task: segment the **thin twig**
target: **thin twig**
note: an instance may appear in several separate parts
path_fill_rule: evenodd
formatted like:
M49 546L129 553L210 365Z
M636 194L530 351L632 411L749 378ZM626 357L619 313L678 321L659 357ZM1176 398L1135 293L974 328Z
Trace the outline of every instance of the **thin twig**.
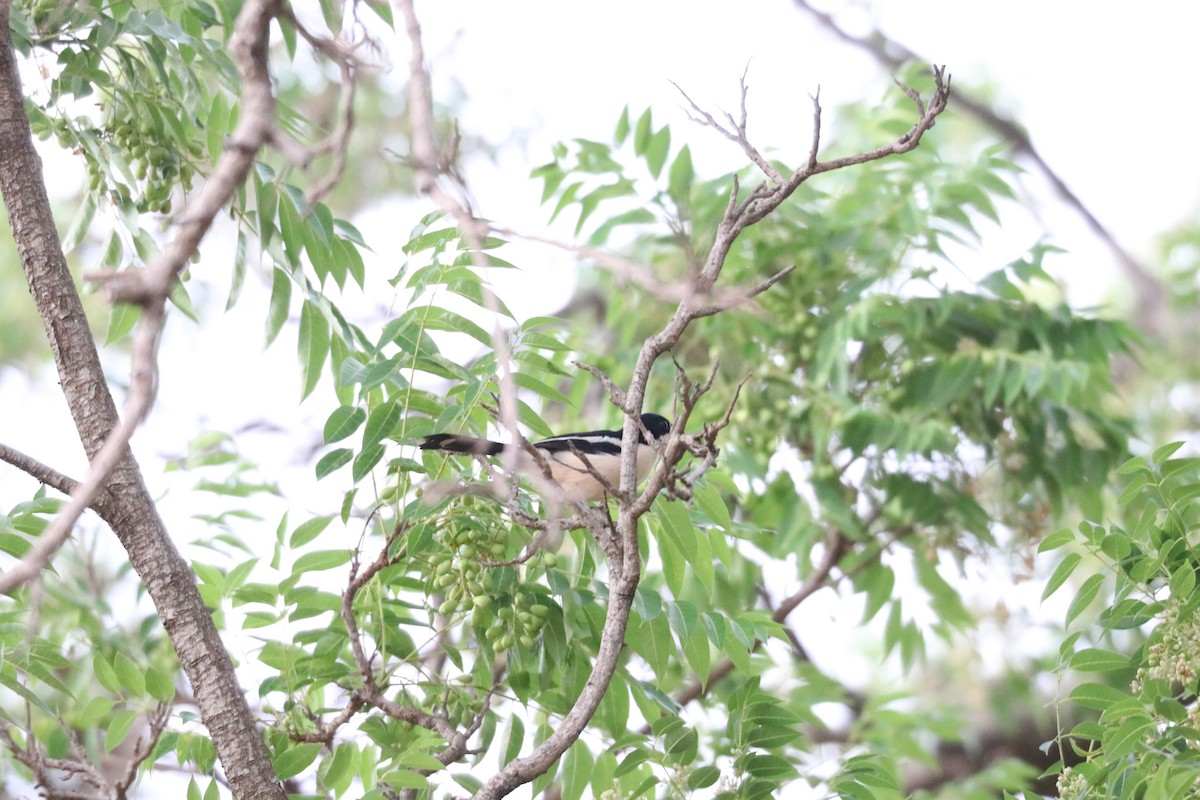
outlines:
M354 54L367 39L347 43L314 34L296 18L290 7L284 5L279 16L290 23L302 38L339 68L341 82L336 114L337 124L333 132L323 141L308 147L303 147L291 141L276 127L272 143L289 153L289 161L306 167L317 155L333 153L333 163L329 171L305 191L305 200L310 209L322 200L344 177L351 134L355 123L354 105L358 89L357 73L360 66Z
M42 483L68 495L75 491L80 482L59 472L53 468L18 450L0 443L0 461L4 461L21 470Z
M749 66L743 74L740 83L740 119L736 120L726 112L728 127L724 126L714 118L712 114L700 107L677 83L671 82L688 103L691 110L687 112L690 119L702 125L712 128L741 147L746 156L776 185L784 184L785 178L757 149L748 139L746 101L748 93L746 78Z

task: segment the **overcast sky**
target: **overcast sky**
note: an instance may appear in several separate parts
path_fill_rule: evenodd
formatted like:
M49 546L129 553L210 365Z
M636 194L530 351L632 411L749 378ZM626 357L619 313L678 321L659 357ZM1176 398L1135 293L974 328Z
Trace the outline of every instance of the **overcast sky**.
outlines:
M890 78L872 60L836 41L787 0L733 3L714 0L614 0L599 5L545 0L500 3L490 0L417 0L437 88L465 92L462 128L496 141L526 141L502 153L497 165L479 164L468 174L484 215L525 230L536 229L546 216L536 203L541 188L526 179L530 168L545 161L552 142L572 137L608 138L622 106L652 107L658 120L672 123L676 140L690 143L702 175L740 167L740 152L710 131L689 125L670 80L679 83L703 106L735 108L738 78L749 63L751 133L757 140L800 155L808 149L811 115L808 94L819 87L826 108L880 94ZM949 0L880 0L869 5L883 31L922 56L947 65L959 84L988 88L999 109L1020 119L1050 163L1135 256L1151 258L1153 236L1194 217L1200 197L1197 84L1200 73L1200 5L1166 0L1135 4L1032 0L987 4ZM247 298L230 314L210 313L202 330L174 315L165 338L158 405L133 442L153 487L164 493L172 484L160 474L163 459L181 454L190 439L205 428L230 431L247 424L272 425L299 435L243 434L238 440L276 480L281 477L296 517L328 510L326 486L313 493L310 449L334 401L321 390L299 407L293 331L285 331L273 349L260 355L263 307L250 285ZM0 439L80 478L84 463L52 371L33 378L0 369ZM1055 262L1063 276L1099 292L1112 291L1095 274L1112 275L1111 258L1033 179L1036 215L1073 254ZM572 281L546 277L563 275L561 256L547 255L500 284L502 298L522 314L547 313L567 299ZM385 256L397 230L406 230L421 212L417 205L404 209L413 219L397 221L395 206L380 204L359 218L368 242ZM189 517L205 499L181 491L163 496L173 535L183 542L199 531ZM5 470L0 505L6 508L27 497L34 485ZM229 273L220 258L206 258L195 270L197 281L223 287ZM1001 247L1038 234L1019 218L995 236ZM407 66L407 44L401 35L388 43L398 80ZM864 33L871 17L860 11L838 16L851 29ZM127 375L127 360L118 352L109 359L113 375ZM263 533L274 530L270 512Z

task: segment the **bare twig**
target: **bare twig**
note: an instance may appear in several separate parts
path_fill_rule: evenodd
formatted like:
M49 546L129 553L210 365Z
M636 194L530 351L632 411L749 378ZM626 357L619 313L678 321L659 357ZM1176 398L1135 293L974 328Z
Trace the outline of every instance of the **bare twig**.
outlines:
M93 764L80 744L77 733L59 719L59 724L68 732L74 759L54 758L49 755L33 736L26 735L26 744L22 748L15 739L11 723L0 717L0 732L3 736L5 746L16 760L26 766L31 771L38 786L48 796L57 798L69 796L64 791L62 776L57 776L51 773L62 773L66 776L76 776L85 784L95 788L91 791L83 791L73 795L90 800L98 795L104 797L111 796L113 791L103 773Z
M293 739L304 741L331 742L338 729L364 707L371 706L396 719L434 731L447 740L449 746L465 750L470 733L459 732L445 717L430 714L413 707L403 705L385 696L375 676L371 658L366 655L353 607L357 593L383 569L395 562L391 546L408 531L405 526L398 526L389 534L376 558L364 568L361 568L357 552L351 562L348 585L342 596L341 617L347 631L352 653L363 685L352 692L345 707L331 720L318 724L317 731L291 734Z
M161 702L156 707L147 717L147 730L144 736L139 736L134 746L133 752L129 760L124 776L117 781L115 785L116 792L118 797L125 797L137 778L137 773L140 766L152 753L171 716L173 706L169 703Z
M595 366L574 359L571 363L578 368L586 371L594 377L604 388L608 392L611 402L619 408L629 414L626 404L624 391L606 374Z
M746 82L749 65L740 80L740 117L736 120L727 111L725 114L728 125L723 125L714 118L712 114L701 108L677 83L671 82L690 106L688 117L697 123L712 128L740 146L746 155L775 185L784 184L785 178L757 149L748 139L747 128L747 114L746 101L748 93L748 86Z
M785 277L795 270L796 265L791 265L781 270L760 284L743 293L739 293L736 298L731 298L732 302L722 302L696 309L695 314L697 318L711 316L734 307L739 306L768 290Z
M328 173L308 188L305 194L306 202L310 209L323 199L344 177L350 138L354 125L354 107L357 91L357 72L360 66L354 54L365 40L345 42L340 39L334 40L314 34L296 18L290 7L285 5L281 8L280 17L289 22L312 47L338 66L340 74L340 90L336 113L337 123L335 129L325 140L309 147L302 147L288 138L276 126L271 142L289 154L289 161L304 167L314 158L325 153L333 153L333 163Z

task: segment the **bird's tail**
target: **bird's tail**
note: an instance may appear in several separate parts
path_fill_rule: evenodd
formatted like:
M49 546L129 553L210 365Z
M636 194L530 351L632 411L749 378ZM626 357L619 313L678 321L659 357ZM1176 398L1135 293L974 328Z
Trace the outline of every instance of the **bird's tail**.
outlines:
M418 447L423 450L436 450L445 452L478 455L499 455L506 445L498 442L462 435L446 433L440 433L425 437Z

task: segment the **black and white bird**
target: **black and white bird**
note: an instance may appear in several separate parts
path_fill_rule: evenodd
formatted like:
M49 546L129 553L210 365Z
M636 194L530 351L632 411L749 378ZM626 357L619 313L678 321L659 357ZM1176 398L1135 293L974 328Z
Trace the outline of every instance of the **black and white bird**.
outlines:
M568 502L588 502L603 499L610 488L618 487L620 481L622 429L569 433L531 443L543 456L551 475L561 488L561 500ZM419 445L420 449L472 455L500 455L509 446L503 443L457 434L439 433L424 437ZM661 415L648 413L640 417L644 431L638 431L637 476L638 483L648 474L657 454L652 444L670 432L671 423ZM517 452L517 470L521 475L545 482L541 468L528 452Z

